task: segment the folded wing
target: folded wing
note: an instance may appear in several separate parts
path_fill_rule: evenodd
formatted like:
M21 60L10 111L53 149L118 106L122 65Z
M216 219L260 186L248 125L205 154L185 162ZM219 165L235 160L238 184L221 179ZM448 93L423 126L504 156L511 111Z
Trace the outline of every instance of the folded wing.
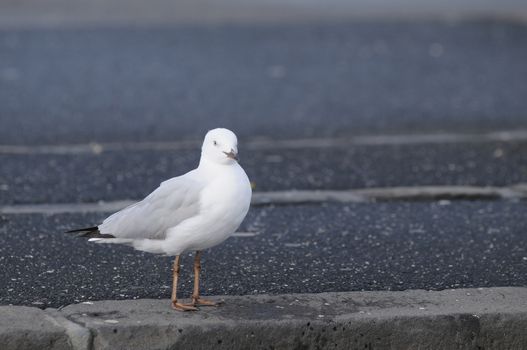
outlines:
M118 238L137 239L164 239L167 228L177 225L183 221L198 214L200 210L200 195L203 188L202 184L191 177L185 175L170 179L164 182L154 191L143 200L128 207L112 215L103 221L98 227L101 234L110 234Z

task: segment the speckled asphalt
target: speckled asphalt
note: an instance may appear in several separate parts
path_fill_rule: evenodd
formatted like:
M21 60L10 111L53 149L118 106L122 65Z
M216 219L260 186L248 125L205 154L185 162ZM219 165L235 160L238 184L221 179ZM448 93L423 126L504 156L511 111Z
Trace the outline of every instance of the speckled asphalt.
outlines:
M341 189L395 186L448 185L504 186L527 182L527 142L507 143L461 143L434 145L375 146L359 146L323 149L249 151L240 146L242 164L259 191L299 189ZM94 202L101 200L141 199L166 179L181 174L197 165L199 157L199 148L186 150L160 151L107 152L97 155L0 155L0 204ZM31 171L27 170L30 163Z
M450 202L393 203L267 207L252 209L241 230L257 233L255 237L235 237L203 254L203 292L208 295L371 290L437 289L449 288L527 285L527 265L526 204L500 201L482 202ZM0 303L57 307L75 302L104 299L169 298L171 258L152 255L121 246L98 245L61 233L63 229L95 223L102 215L67 215L45 216L38 215L4 216L0 228L0 262L2 269L0 276ZM191 286L191 258L185 255L183 265L182 295L189 295Z

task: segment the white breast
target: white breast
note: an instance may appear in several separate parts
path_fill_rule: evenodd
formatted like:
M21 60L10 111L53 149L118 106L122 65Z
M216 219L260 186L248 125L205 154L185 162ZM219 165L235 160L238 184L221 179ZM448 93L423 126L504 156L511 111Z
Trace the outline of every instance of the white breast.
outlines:
M168 230L165 247L165 251L169 254L178 254L183 251L207 249L222 242L235 232L247 214L250 204L252 193L250 183L246 174L240 165L236 164L228 170L215 175L214 181L210 182L201 192L201 203L200 214Z

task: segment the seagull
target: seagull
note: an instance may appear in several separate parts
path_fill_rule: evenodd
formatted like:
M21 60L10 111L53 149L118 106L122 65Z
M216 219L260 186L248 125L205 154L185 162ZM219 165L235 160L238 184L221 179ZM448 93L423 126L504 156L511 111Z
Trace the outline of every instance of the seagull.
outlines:
M200 259L202 250L212 247L224 241L235 232L247 214L251 202L252 190L248 177L238 162L237 136L231 131L224 128L218 128L209 131L206 135L201 150L201 157L197 168L177 177L165 181L155 190L144 199L115 213L96 226L68 231L97 243L114 243L131 245L138 250L175 257L173 264L173 279L171 305L173 309L183 311L194 311L198 305L215 306L214 302L201 298L199 294L199 277L201 269ZM177 288L180 271L180 255L187 251L195 251L194 266L194 286L191 304L184 304L177 300Z

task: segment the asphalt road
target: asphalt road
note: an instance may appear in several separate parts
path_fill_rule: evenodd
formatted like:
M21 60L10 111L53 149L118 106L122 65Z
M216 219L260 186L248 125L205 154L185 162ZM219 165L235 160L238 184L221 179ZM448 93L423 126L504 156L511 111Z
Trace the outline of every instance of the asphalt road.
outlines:
M527 35L527 26L510 22L481 21L456 23L432 22L366 22L308 24L177 26L74 29L0 29L0 144L36 144L77 143L93 141L122 141L200 139L207 129L219 126L231 127L243 138L262 136L277 138L344 136L368 133L431 132L459 130L484 131L526 127L527 93L527 47L524 43Z
M504 186L527 182L527 142L490 143L466 143L383 146L357 146L326 148L253 150L246 150L240 145L241 163L259 191L302 189L328 189L332 190L373 187L440 185ZM102 200L141 199L153 190L165 179L179 175L197 166L199 159L199 147L184 150L162 151L112 151L99 154L47 155L0 155L0 204L96 202Z
M252 209L241 230L257 233L255 237L235 237L203 254L203 293L216 295L369 290L437 289L471 287L518 286L527 284L527 264L525 203L497 202L461 202L449 203L391 203L308 206L264 207ZM104 299L169 298L172 259L135 251L130 247L96 244L61 233L64 229L96 223L105 215L3 216L0 228L0 262L4 269L0 277L0 303L57 307L75 302ZM191 257L184 256L182 295L191 293Z

